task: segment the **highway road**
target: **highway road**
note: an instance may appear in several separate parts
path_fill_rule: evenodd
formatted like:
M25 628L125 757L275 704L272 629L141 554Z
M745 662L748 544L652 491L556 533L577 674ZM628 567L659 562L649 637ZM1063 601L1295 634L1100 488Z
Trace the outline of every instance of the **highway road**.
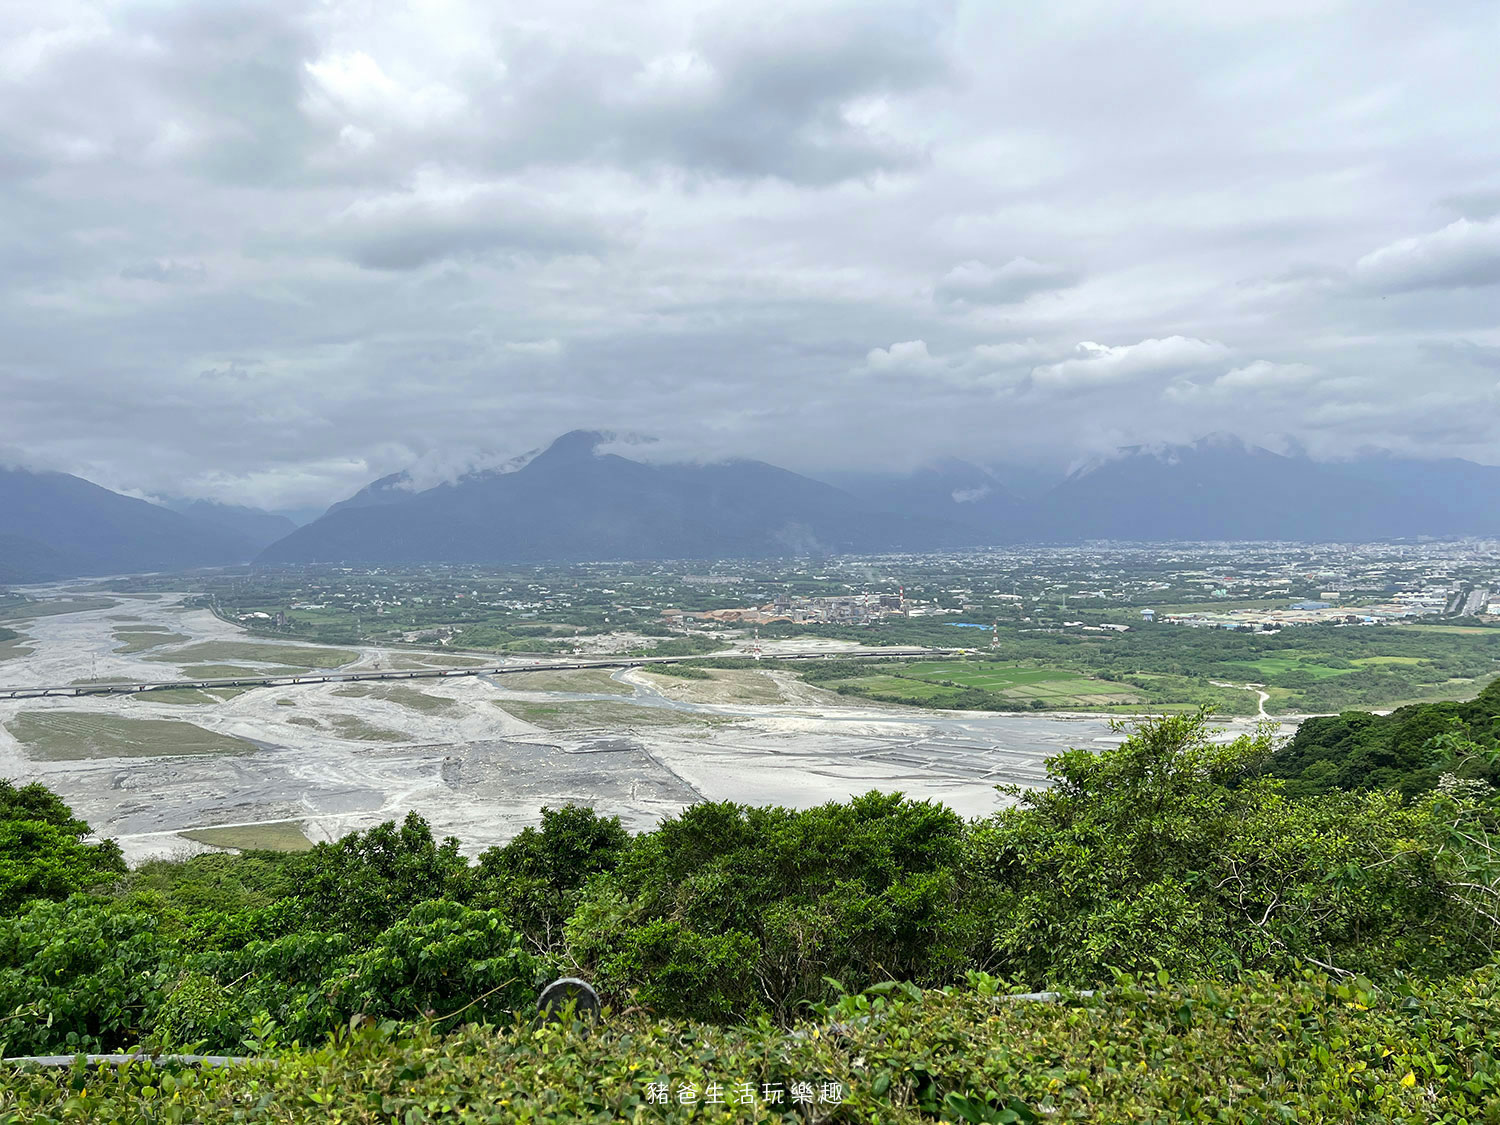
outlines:
M702 655L679 657L639 657L415 670L327 671L292 675L158 681L134 683L105 682L47 686L0 687L0 699L10 699L134 694L172 689L280 687L310 684L500 675L523 672L575 670L593 668L625 668L705 659ZM809 652L786 652L762 655L763 661L780 661L859 657L903 658L950 655L958 650L916 647L878 647ZM743 656L747 653L723 653L718 656Z

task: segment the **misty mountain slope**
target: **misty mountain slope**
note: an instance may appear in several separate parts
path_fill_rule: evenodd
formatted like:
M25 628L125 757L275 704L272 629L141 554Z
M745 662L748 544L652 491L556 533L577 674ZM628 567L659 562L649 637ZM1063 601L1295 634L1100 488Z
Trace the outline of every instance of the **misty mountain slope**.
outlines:
M46 581L67 576L69 562L67 556L46 544L25 536L0 532L0 584Z
M922 518L938 518L974 528L983 543L1013 542L1023 537L1030 520L1029 506L1015 496L991 470L955 459L942 459L905 474L881 473L850 473L828 474L823 478L874 508Z
M1422 533L1426 517L1415 509L1412 490L1378 483L1302 458L1288 457L1222 437L1210 437L1188 446L1134 447L1075 472L1038 501L1033 528L1035 536L1048 539L1111 538L1145 540L1218 539L1282 539L1303 541L1369 539Z
M1457 459L1419 460L1380 455L1351 461L1329 463L1326 467L1329 472L1379 488L1393 506L1410 505L1413 511L1392 513L1392 521L1416 525L1418 534L1439 535L1500 535L1500 468Z
M382 502L338 507L265 550L260 562L512 562L554 560L751 557L961 546L975 540L970 530L946 521L879 512L834 487L761 462L742 461L707 465L653 465L595 451L601 435L578 431L563 436L517 471L476 474L398 499L391 483L376 490Z
M199 500L169 500L163 505L198 523L238 537L248 543L253 552L257 552L294 530L297 525L285 516L249 507L199 499Z
M64 577L179 569L244 562L254 554L251 544L242 537L156 505L121 495L69 474L0 468L0 567L12 582L42 581Z

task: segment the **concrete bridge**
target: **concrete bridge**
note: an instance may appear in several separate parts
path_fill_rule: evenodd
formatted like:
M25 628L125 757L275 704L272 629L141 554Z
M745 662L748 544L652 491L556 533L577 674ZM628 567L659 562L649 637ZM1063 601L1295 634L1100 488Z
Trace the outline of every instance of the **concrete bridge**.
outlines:
M35 698L137 694L168 689L189 689L279 687L312 684L445 678L463 676L483 676L540 671L562 671L595 668L625 668L717 658L711 654L679 657L638 657L409 670L327 671L275 676L251 676L128 683L87 683L47 686L0 687L0 700ZM916 647L879 647L824 651L765 654L759 659L766 661L811 660L829 658L903 658L948 656L959 650ZM723 653L717 657L744 657L745 653Z

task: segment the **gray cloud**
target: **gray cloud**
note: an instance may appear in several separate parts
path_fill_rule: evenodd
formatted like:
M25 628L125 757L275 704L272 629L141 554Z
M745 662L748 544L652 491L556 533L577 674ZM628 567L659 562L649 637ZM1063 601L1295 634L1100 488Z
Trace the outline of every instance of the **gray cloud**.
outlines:
M619 215L610 223L586 212L570 212L511 185L440 184L420 183L412 190L356 201L326 224L327 240L335 250L362 267L383 270L409 270L443 259L479 259L496 252L546 258L562 254L589 254L601 252L630 224L628 218ZM305 231L300 242L316 243L319 232Z
M975 304L1007 304L1023 300L1034 294L1068 287L1078 280L1074 272L1057 266L1040 263L1024 257L1016 257L996 268L975 260L961 263L945 273L935 286L934 294L939 300Z
M1398 292L1422 289L1465 288L1500 284L1500 218L1485 221L1457 220L1437 231L1401 240L1375 250L1359 259L1354 268L1355 281L1378 291Z
M16 0L0 19L0 449L144 494L191 492L245 503L320 505L395 469L497 464L576 426L659 435L651 457L753 455L804 469L917 463L938 455L1067 464L1128 444L1189 440L1225 429L1334 457L1369 448L1500 461L1498 187L1500 119L1485 42L1494 39L1492 6L1316 3L993 5L970 0L833 0L496 3L341 0Z

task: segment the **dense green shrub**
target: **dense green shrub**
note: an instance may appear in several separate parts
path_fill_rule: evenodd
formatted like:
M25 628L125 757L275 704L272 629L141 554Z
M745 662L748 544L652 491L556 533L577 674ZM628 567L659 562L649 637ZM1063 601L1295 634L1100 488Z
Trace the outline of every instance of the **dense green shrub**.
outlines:
M617 817L600 817L589 807L569 805L560 809L542 808L540 828L527 827L509 844L482 852L474 877L475 905L500 909L540 950L551 950L561 946L564 925L575 908L580 890L591 876L614 869L631 839Z
M394 1122L818 1121L830 1123L1224 1121L1358 1122L1362 1125L1495 1122L1500 1095L1500 997L1493 968L1442 986L1383 991L1363 982L1311 977L1282 982L1253 974L1227 986L1125 978L1094 997L1057 1004L1020 1003L997 993L997 981L980 977L958 991L850 996L789 1031L764 1022L726 1028L614 1016L587 1035L575 1024L472 1026L449 1036L385 1025L350 1032L312 1050L280 1051L267 1063L214 1070L139 1064L117 1071L13 1071L0 1077L0 1122L269 1122L339 1121L354 1125ZM714 1082L720 1101L706 1105Z
M964 824L957 815L940 805L903 799L899 794L871 794L805 811L747 807L728 802L698 804L636 839L613 873L592 881L567 931L571 955L597 972L604 987L620 991L637 987L659 1012L709 1018L766 1008L781 1016L826 992L823 977L835 976L860 984L897 977L922 981L945 980L967 963L975 943L975 914L959 907Z
M87 824L73 817L70 807L44 786L35 783L17 788L10 780L0 779L0 914L9 913L31 899L63 899L72 893L118 879L126 870L119 847L112 840L92 845L82 843L91 830Z
M297 900L306 913L308 924L357 934L376 933L403 917L418 902L434 899L466 900L470 892L470 868L459 850L459 841L451 837L437 844L426 821L415 813L409 813L399 829L390 821L362 833L351 833L334 844L322 843L302 855L294 871L298 881Z
M1111 966L1139 971L1163 964L1174 972L1226 976L1244 967L1289 971L1319 962L1345 969L1443 972L1484 961L1491 946L1458 916L1438 864L1451 828L1438 801L1409 805L1393 793L1333 794L1306 800L1288 799L1274 781L1256 776L1272 748L1266 735L1217 744L1201 716L1180 716L1145 723L1116 751L1072 750L1047 763L1051 788L1015 793L1017 804L976 827L970 839L973 868L993 880L997 895L995 949L1000 967L1036 985L1059 981L1082 986L1106 978Z
M0 920L0 1042L9 1054L55 1051L99 1051L137 1042L152 1023L164 989L164 964L170 960L153 915L118 910L79 894L64 902L37 902L17 915Z
M543 979L567 969L593 979L610 1002L667 1016L726 1022L768 1016L783 1024L832 995L830 977L857 989L894 980L941 987L983 970L1029 985L1097 986L1117 971L1156 972L1229 982L1248 971L1362 973L1383 981L1464 973L1492 958L1500 935L1500 799L1487 783L1448 776L1414 800L1386 790L1295 797L1263 770L1272 747L1266 735L1218 743L1200 715L1142 722L1118 748L1070 751L1049 762L1049 787L1011 794L1015 805L969 824L941 805L878 793L806 810L700 803L637 837L587 808L544 809L541 824L469 865L452 839L439 843L415 815L295 856L213 856L149 865L60 903L34 897L0 916L0 1038L13 1050L110 1049L134 1044L203 1041L220 1050L263 1039L266 1027L310 1044L361 1014L380 1019L497 1019L531 1004ZM31 823L57 827L75 847L88 830L45 790L10 790ZM1438 736L1447 760L1466 761L1481 750L1449 733Z
M1293 738L1268 761L1267 773L1287 780L1287 792L1298 796L1338 790L1393 788L1410 797L1433 789L1444 772L1481 780L1500 787L1500 680L1495 680L1472 701L1423 704L1404 707L1384 716L1354 711L1308 719L1301 724ZM1488 753L1472 753L1456 761L1452 742L1446 736L1455 736Z
M521 948L521 940L498 911L476 911L451 902L424 902L413 907L406 918L356 944L343 932L304 931L226 951L201 953L160 933L155 916L129 912L78 896L64 904L42 903L0 923L0 1040L10 1053L116 1050L142 1043L206 1042L219 1049L235 1048L248 1037L256 1017L267 1016L290 1039L314 1043L358 1015L409 1020L433 1016L497 1019L532 1002L550 967Z

